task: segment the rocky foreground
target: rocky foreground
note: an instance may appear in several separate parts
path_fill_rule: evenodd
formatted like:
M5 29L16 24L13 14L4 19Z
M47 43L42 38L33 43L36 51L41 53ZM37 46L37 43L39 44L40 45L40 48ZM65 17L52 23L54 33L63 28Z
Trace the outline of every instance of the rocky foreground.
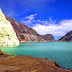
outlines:
M27 56L15 56L5 55L4 52L3 53L0 49L0 72L72 72L72 71L60 68L58 64L57 65L55 61L53 61L49 60L45 58L38 58Z

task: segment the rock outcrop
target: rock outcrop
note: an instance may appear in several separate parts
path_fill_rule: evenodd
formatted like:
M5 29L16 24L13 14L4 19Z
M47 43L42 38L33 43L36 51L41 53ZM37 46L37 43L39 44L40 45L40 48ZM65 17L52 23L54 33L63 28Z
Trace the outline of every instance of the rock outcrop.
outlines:
M48 42L48 40L52 40L53 39L53 36L52 35L46 35L46 37L44 36L39 35L35 30L27 26L16 21L15 19L12 18L7 16L7 15L5 15L6 18L8 21L10 21L11 24L11 23L16 33L16 34L20 42ZM50 39L49 38L50 37ZM51 37L50 36L51 36ZM47 38L48 37L48 38ZM46 39L45 38L46 38ZM51 38L52 38L52 39ZM47 40L46 40L47 39Z
M0 48L0 55L5 55L5 54Z
M66 42L72 41L72 31L69 32L64 36L60 39L58 40Z
M0 47L8 47L15 46L19 45L19 41L13 28L11 24L8 20L6 20L5 16L2 12L0 8Z
M27 56L16 56L4 55L0 55L0 72L72 72L72 71L65 69L60 68L58 64L55 63L57 62L49 60L45 58L38 58Z

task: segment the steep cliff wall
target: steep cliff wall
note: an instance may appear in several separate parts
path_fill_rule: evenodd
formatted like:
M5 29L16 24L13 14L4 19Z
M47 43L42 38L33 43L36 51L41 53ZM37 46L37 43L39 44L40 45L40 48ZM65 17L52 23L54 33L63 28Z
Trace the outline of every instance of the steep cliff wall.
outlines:
M15 46L19 45L19 41L13 28L11 24L8 20L6 20L5 16L2 12L0 8L0 46L3 47L8 47Z

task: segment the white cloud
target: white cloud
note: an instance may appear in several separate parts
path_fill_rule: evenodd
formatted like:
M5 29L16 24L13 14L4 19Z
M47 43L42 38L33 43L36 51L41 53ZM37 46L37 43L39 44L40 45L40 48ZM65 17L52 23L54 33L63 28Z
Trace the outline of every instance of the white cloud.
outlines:
M38 14L33 14L35 15L31 15L27 17L24 17L29 20L21 21L22 22L26 25L26 24L29 25L27 24L31 25L32 28L36 30L39 34L43 35L47 34L51 34L55 36L53 37L58 37L63 36L68 32L72 30L72 20L63 20L59 22L56 24L56 21L53 21L51 16L51 19L50 17L48 21L42 20L35 20L35 16Z
M31 15L27 17L26 18L26 19L33 20L37 14L32 15L34 14Z
M72 30L72 20L63 20L61 21L57 24L54 23L50 24L52 23L48 23L48 25L45 25L37 24L31 28L35 29L39 34L43 35L46 34L51 34L55 36L56 37L63 36L68 32Z
M21 22L25 24L26 25L28 25L33 24L31 23L36 21L34 19L37 14L32 14L32 15L22 18Z

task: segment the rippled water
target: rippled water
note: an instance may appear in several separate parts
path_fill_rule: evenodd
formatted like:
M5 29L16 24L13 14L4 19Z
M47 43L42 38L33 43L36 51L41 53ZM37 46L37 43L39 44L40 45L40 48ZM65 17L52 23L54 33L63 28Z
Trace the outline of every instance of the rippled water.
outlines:
M44 58L48 58L48 59L57 61L57 62L61 67L65 68L72 69L72 42L49 42L45 43L21 43L20 46L16 47L6 48L0 48L1 50L7 54L12 55L23 55L35 57Z

